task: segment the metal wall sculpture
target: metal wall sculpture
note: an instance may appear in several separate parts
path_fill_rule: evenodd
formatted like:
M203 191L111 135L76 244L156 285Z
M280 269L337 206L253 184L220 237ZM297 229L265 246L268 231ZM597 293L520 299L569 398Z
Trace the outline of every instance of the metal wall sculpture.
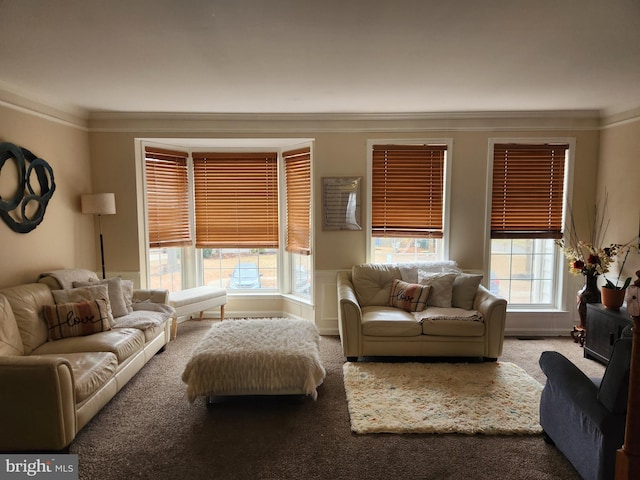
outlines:
M28 233L37 227L43 220L47 205L55 190L54 176L51 166L44 160L37 157L27 149L6 142L0 144L0 177L2 173L2 168L7 161L11 159L15 162L17 173L17 187L13 198L5 199L0 196L0 215L13 231L20 233ZM34 173L38 184L36 189L31 182Z

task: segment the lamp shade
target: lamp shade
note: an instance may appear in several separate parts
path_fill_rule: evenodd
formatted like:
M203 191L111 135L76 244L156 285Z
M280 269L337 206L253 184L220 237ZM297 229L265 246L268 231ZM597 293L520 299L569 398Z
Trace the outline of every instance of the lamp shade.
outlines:
M100 193L98 194L85 194L81 195L81 205L82 213L87 214L107 215L116 213L115 198L115 193Z

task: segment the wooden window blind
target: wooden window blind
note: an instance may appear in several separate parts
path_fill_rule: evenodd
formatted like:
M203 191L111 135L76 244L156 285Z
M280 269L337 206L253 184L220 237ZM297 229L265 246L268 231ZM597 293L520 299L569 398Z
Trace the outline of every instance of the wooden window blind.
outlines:
M374 145L372 161L372 237L443 238L444 181L446 145Z
M184 152L150 148L145 148L145 157L146 194L149 237L149 247L154 248L183 246L192 244L192 238L189 219L189 192L187 158L188 154Z
M491 218L491 238L562 238L564 183L566 156L569 146L565 144L554 145L496 144L494 148Z
M277 152L256 152L217 152L211 153L195 152L192 154L194 165L196 248L278 248L278 201Z
M283 153L285 175L286 180L287 214L287 229L286 250L290 252L305 255L311 255L310 242L310 219L311 197L311 160L310 147L288 151Z

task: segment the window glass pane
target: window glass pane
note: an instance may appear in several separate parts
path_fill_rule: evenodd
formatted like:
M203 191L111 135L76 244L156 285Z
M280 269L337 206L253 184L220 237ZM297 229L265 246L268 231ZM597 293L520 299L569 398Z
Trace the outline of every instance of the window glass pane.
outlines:
M275 290L277 286L277 249L206 249L198 249L202 256L204 284L232 290Z
M497 239L492 241L491 245L492 251L492 253L510 253L511 245L511 241L506 239Z
M509 294L509 301L513 303L520 304L527 304L531 303L531 292L532 286L530 280L511 280L511 288Z
M393 263L423 261L430 261L440 259L439 253L442 247L442 240L431 238L411 238L389 237L375 237L372 239L373 247L373 263Z
M169 247L167 248L157 248L149 249L149 260L148 264L150 281L149 289L167 289L170 291L179 291L183 289L182 276L182 248L178 247Z
M516 250L512 253L511 264L511 274L512 278L530 278L531 274L531 268L532 256L528 255L516 254L521 250L514 244L514 250ZM517 241L521 242L522 240Z
M497 239L492 241L491 248L491 274L490 287L491 291L507 299L512 306L518 305L531 306L553 306L554 300L554 282L557 258L555 245L553 239Z
M311 256L306 255L291 254L292 266L291 293L306 297L310 297L312 284L311 267Z

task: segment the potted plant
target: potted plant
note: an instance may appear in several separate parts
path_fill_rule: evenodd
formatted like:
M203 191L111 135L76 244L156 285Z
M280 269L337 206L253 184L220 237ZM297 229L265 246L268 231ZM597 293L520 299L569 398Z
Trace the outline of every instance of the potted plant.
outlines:
M601 297L602 304L607 308L616 310L620 308L624 302L626 290L631 282L631 277L627 277L623 284L619 285L621 275L623 271L630 251L633 245L629 244L623 245L615 244L610 247L612 249L611 256L612 257L619 255L624 251L625 255L619 270L618 276L615 282L613 282L604 275L605 282L602 286Z

